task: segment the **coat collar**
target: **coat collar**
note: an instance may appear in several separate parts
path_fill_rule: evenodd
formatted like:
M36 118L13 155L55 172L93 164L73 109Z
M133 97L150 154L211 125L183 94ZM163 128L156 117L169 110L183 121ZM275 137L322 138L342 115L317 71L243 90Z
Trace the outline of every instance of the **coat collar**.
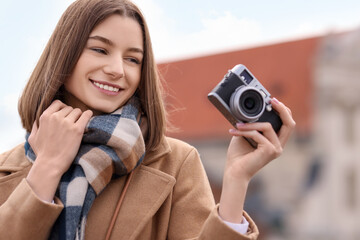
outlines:
M168 198L171 194L176 181L174 177L157 169L142 164L134 170L134 174L127 191L119 212L116 218L115 225L111 234L111 239L142 239L139 236L142 232L146 224L148 224L156 213ZM89 213L86 231L86 238L91 239L103 239L106 234L109 225L126 178L120 178L110 183L101 195L97 197Z
M162 157L171 152L171 148L167 138L164 137L159 146L155 151L147 152L144 161L134 170L134 174L127 191L119 213L116 219L116 223L111 235L115 239L136 239L145 226L156 213L170 195L176 182L174 177L158 169L148 166L152 163L161 159ZM100 219L106 219L110 220L115 209L115 205L119 198L120 193L123 188L125 182L125 178L121 178L113 181L95 201L89 214L87 232L88 239L99 239L103 237L108 225ZM93 224L99 227L98 222L105 223L99 228L92 228ZM106 208L103 207L106 203Z
M112 236L122 236L122 239L131 239L138 238L144 227L156 213L171 193L176 182L175 178L157 169L156 169L142 165L137 170L131 181L119 214L116 221L117 227L114 228Z
M127 226L124 228L122 227L114 228L112 236L121 236L125 239L136 239L143 230L144 227L156 213L166 200L171 193L176 182L176 179L172 176L158 169L148 166L153 162L158 161L164 156L172 151L167 137L164 137L156 150L147 153L143 162L135 171L133 178L130 183L123 205L117 218L117 226Z

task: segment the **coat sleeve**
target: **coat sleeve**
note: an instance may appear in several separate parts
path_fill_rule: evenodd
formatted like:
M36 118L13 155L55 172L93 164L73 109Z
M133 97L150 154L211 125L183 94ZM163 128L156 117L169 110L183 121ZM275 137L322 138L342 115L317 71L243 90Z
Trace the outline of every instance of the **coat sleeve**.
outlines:
M183 162L176 179L176 183L174 189L168 235L168 239L205 239L209 240L216 239L235 239L244 240L257 239L259 233L255 224L251 218L245 213L243 214L249 223L249 227L247 235L242 235L238 233L225 224L220 218L218 214L218 207L215 203L208 179L198 153L196 149L192 149L188 154Z
M28 184L24 178L7 199L0 207L0 233L1 239L12 239L16 240L25 239L44 240L48 238L52 227L63 208L63 204L56 199L54 204L45 202L39 199Z

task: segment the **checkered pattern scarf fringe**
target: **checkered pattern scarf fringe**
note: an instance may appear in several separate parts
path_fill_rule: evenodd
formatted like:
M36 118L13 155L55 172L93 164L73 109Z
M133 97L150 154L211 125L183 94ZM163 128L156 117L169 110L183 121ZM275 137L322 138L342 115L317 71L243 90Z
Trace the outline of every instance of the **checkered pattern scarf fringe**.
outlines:
M59 184L57 195L65 206L55 224L50 239L72 240L77 239L84 239L86 218L96 196L103 190L113 177L118 177L126 175L138 166L142 161L145 154L145 146L142 129L147 123L141 124L140 112L139 101L135 98L131 98L127 104L120 109L108 115L103 115L92 117L87 126L77 155L68 171L63 175ZM27 157L31 162L35 162L36 157L28 142L26 142L25 147Z

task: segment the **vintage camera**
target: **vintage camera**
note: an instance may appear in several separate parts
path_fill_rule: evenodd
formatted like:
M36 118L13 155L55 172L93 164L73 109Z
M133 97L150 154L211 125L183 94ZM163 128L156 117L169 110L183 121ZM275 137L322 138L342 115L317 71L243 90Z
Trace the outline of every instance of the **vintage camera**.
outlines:
M244 65L240 64L234 67L230 70L228 72L217 86L208 94L208 98L211 102L225 117L234 127L239 122L270 122L274 130L278 132L282 126L282 122L278 114L273 110L270 102L272 98L270 94ZM251 139L247 139L255 148L257 144Z

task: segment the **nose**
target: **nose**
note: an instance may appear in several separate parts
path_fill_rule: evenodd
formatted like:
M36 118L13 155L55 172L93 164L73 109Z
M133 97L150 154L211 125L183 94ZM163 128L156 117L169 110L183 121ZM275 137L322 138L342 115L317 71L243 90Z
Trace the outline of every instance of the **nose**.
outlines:
M125 74L124 69L122 58L118 57L116 57L109 59L109 60L105 66L103 67L103 71L108 75L109 75L114 79L118 79L124 77Z

